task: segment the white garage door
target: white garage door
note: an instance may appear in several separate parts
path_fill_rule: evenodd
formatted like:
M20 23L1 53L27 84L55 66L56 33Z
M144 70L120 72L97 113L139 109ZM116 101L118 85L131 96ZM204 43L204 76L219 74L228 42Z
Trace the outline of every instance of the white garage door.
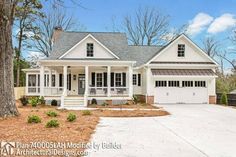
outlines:
M208 101L208 95L205 81L156 81L156 85L154 95L155 93L154 98L155 103L207 103Z

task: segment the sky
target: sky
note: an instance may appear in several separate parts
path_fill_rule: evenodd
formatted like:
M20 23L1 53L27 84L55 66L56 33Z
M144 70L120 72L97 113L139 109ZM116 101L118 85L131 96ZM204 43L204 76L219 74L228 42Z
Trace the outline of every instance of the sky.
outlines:
M213 36L217 40L221 42L222 47L231 49L235 46L227 40L226 40L231 33L234 25L236 25L236 0L79 0L81 7L72 7L71 1L67 0L65 2L65 6L70 6L67 9L80 23L86 27L86 31L94 31L99 32L108 31L112 31L112 18L115 19L115 23L121 23L123 17L129 14L133 14L140 7L152 7L158 9L162 13L170 16L170 28L178 28L186 24L189 24L187 32L191 39L202 47L202 40L207 36Z

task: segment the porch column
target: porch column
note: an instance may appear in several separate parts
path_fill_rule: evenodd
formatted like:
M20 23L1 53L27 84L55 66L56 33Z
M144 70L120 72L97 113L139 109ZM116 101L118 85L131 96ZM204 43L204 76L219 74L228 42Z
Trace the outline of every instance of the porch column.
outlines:
M27 95L28 93L28 73L26 71L26 89L25 90ZM38 82L36 81L36 86L38 86ZM37 74L36 76L36 80L37 80L38 76ZM38 88L36 90L38 93Z
M40 70L40 96L44 96L44 68L45 70L44 66L41 65Z
M67 96L67 66L64 66L63 69L63 73L64 75L63 80L64 84L63 82L64 87L63 85L64 89L65 96Z
M85 66L85 95L88 96L88 92L89 80L89 71L88 66Z
M87 104L87 98L89 94L89 67L87 66L85 66L85 85L84 100L84 106L87 106L88 102Z
M110 97L111 95L111 66L107 66L107 96Z
M132 99L133 95L133 82L132 84L133 78L132 79L133 75L133 68L131 64L128 68L129 72L129 97L131 97Z

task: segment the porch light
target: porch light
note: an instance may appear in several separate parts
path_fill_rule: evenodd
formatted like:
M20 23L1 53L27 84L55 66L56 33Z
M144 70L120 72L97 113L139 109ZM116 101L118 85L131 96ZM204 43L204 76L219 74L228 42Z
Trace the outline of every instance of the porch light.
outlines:
M73 75L73 80L76 80L76 75Z

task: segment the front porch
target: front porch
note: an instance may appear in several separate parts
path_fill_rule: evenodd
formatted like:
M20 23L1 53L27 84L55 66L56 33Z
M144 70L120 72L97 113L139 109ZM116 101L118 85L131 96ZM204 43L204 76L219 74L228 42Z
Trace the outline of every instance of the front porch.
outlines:
M87 106L87 101L94 98L100 100L106 100L131 99L133 94L132 79L132 66L120 66L116 65L102 66L81 65L75 66L76 65L71 66L67 65L60 66L56 65L45 66L41 65L40 69L26 73L26 82L27 80L26 89L26 95L31 96L35 95L38 96L44 96L45 99L53 97L57 97L61 102L61 106L62 108L67 100L71 101L70 105L71 104L77 105L77 101L72 100L83 100L84 106Z

